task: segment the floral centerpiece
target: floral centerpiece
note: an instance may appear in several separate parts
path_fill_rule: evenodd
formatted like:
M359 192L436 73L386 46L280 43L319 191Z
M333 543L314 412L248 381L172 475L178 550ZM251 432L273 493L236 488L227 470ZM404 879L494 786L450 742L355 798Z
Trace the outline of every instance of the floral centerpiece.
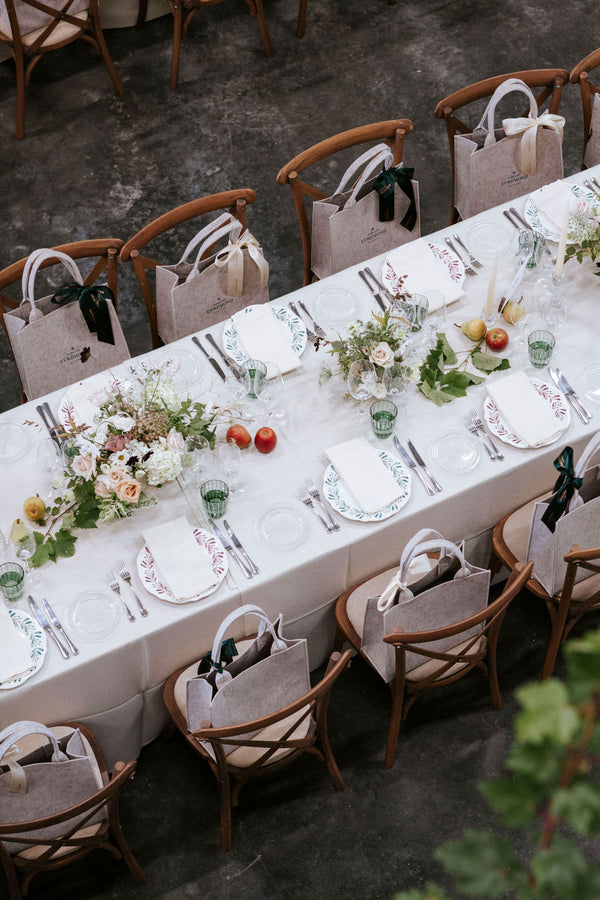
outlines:
M566 248L565 260L575 257L580 264L584 258L589 256L594 262L600 254L600 205L592 204L584 200L578 200L571 214L568 238L580 246L576 247L572 245ZM600 270L593 274L600 276Z
M409 380L415 380L419 368L410 365L405 358L405 347L407 322L392 306L382 314L373 313L372 317L366 322L359 320L348 326L348 338L331 341L329 352L336 357L339 368L336 372L325 366L321 370L321 383L336 375L340 375L347 380L352 363L360 359L367 359L374 368L369 375L372 381L372 394L377 398L386 397L387 391L383 380L386 370L397 364L403 364L405 377Z
M65 465L64 475L55 481L56 495L48 511L44 531L34 530L36 550L30 561L33 566L39 566L50 560L55 562L59 556L71 556L75 553L73 528L96 528L98 522L128 517L136 510L157 503L148 489L177 479L185 465L189 442L214 448L216 410L208 411L204 404L180 398L174 383L155 368L137 383L115 382L101 402L93 424L78 424L71 414L62 438L62 449Z

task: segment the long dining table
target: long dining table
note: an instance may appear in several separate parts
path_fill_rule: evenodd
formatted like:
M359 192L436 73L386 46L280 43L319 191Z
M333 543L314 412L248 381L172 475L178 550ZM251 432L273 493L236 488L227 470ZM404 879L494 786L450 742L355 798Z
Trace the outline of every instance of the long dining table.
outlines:
M434 527L450 540L466 540L467 557L477 564L487 564L492 526L504 514L552 486L556 473L552 462L567 442L578 453L600 425L600 406L588 402L594 417L585 426L571 410L569 427L552 446L521 450L502 442L503 461L493 461L481 450L479 463L467 473L450 474L437 467L428 454L431 443L454 431L465 431L464 418L474 406L481 414L486 384L470 387L466 396L438 408L412 385L400 401L396 432L404 442L410 438L430 464L443 489L431 497L412 476L408 502L390 518L373 522L352 521L331 510L340 530L327 534L315 514L299 500L307 476L321 487L327 462L325 448L369 431L369 415L357 415L354 404L343 398L347 387L339 377L320 384L321 366L334 363L325 345L316 350L309 341L298 369L283 378L286 418L277 428L279 440L273 453L261 454L252 446L242 452L240 476L243 492L230 503L227 517L261 572L248 580L232 559L228 575L210 597L184 605L166 602L145 591L135 569L144 529L185 514L192 523L198 498L172 481L157 491L157 506L137 511L129 518L78 533L75 556L44 565L26 591L38 599L47 598L62 621L69 606L84 590L110 591L105 577L121 557L133 573L133 586L150 612L143 618L132 601L135 622L122 615L116 632L104 641L79 643L79 654L65 661L50 641L43 665L33 677L14 689L0 690L0 729L18 718L51 722L79 720L95 732L109 762L137 757L141 747L159 734L166 720L161 687L171 671L204 655L222 618L242 604L255 603L272 616L282 613L286 635L307 637L312 668L325 661L333 640L335 599L347 588L397 563L404 543L421 527ZM579 372L599 358L596 318L600 301L600 280L591 261L566 263L564 285L568 318L556 328L557 343L553 359L577 388ZM30 450L16 465L0 465L2 498L0 526L6 535L21 512L24 499L39 490L41 476L36 448L48 436L37 413L39 399L1 414L0 421L26 426ZM354 293L363 319L379 309L358 274L364 262L271 302L279 307L300 299L316 314L320 292L339 285ZM489 258L475 275L464 278L465 297L448 307L447 337L457 351L473 346L454 324L481 315L491 270ZM304 540L288 550L271 547L259 536L256 524L266 512L281 505L294 510L304 520ZM229 391L188 337L170 346L197 353L202 387L196 398L227 405ZM470 230L481 221L503 225L509 238L512 229L498 207L428 236L428 241L443 245L445 237L457 232L469 247ZM506 351L513 367L534 374L525 355L517 355L512 341ZM58 391L44 398L56 412L65 392ZM386 254L366 262L378 275ZM165 348L140 357L135 363L156 360ZM506 254L506 273L499 278L510 279L515 264ZM579 184L600 167L567 179ZM390 439L376 444L395 454ZM510 204L523 211L526 197ZM251 430L264 424L259 412ZM29 612L25 598L14 606ZM409 259L411 243L400 251ZM489 376L490 380L506 376L500 371ZM220 336L223 324L209 330ZM240 622L237 637L245 630Z

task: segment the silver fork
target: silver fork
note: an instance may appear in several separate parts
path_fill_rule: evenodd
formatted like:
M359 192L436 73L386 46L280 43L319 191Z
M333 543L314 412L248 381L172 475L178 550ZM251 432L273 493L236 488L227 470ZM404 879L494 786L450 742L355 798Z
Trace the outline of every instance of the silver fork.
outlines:
M584 180L584 186L588 188L595 196L600 198L600 191L594 186L590 180Z
M446 237L444 239L447 244L454 254L460 259L464 266L466 275L475 276L477 273L473 267L465 260L461 254L455 247L452 242L450 238Z
M498 450L491 437L486 430L482 420L475 409L471 409L469 416L468 421L474 430L468 428L479 437L488 449L488 443L491 450L490 458L494 460L504 460L503 454Z
M314 318L305 305L302 300L298 300L298 305L305 313L309 319L317 336L323 339L327 339L327 335L324 329L316 322Z
M294 302L291 301L287 304L303 323L305 327L308 340L316 347L318 347L319 339L315 333L307 326Z
M121 594L119 584L113 572L107 573L107 582L111 590L118 595L123 605L128 618L130 622L135 622L135 617Z
M320 507L328 520L332 531L340 531L340 525L335 521L326 507L315 484L307 478L306 484L308 493L313 500L319 503Z
M145 617L149 614L147 610L133 588L131 582L131 575L127 566L124 560L121 559L117 561L118 573L122 580L126 582L138 605L141 615Z
M333 529L329 525L327 521L318 509L314 505L308 491L304 491L300 496L301 501L308 507L312 509L316 514L320 520L324 527L327 533L332 533Z
M481 268L482 264L472 253L465 245L458 234L454 233L453 236L454 241L466 252L469 258L470 265L476 268Z

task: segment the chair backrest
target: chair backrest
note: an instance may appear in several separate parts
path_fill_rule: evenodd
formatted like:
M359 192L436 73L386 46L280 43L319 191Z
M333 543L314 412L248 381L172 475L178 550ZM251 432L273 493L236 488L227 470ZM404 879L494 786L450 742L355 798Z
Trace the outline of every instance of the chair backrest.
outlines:
M124 244L123 240L116 238L107 238L75 242L51 248L64 253L75 260L95 260L90 270L84 278L85 285L93 285L102 275L113 294L115 310L117 307L117 286L118 274L117 270L119 253ZM0 314L3 326L7 334L4 313L19 306L22 298L21 287L21 280L25 266L29 257L26 257L0 271ZM49 258L41 264L40 269L56 264ZM11 295L6 292L14 285ZM65 274L61 263L61 274ZM21 388L22 401L25 396Z
M0 0L0 39L8 43L23 47L29 54L33 54L58 47L69 42L87 27L89 7L97 4L99 0L21 0L17 3L12 0ZM22 40L35 32L38 32L33 40Z
M568 83L569 75L566 69L552 68L521 71L491 77L457 90L438 102L434 111L435 117L445 120L449 145L452 173L452 202L450 216L450 225L457 220L457 212L454 206L454 174L455 168L454 135L472 133L478 122L481 114L469 125L456 115L456 111L474 102L490 97L499 85L509 79L515 78L525 82L536 94L536 89L540 89L536 96L538 110L546 100L550 98L549 112L558 113L563 86ZM523 115L528 114L528 108Z
M169 211L147 224L124 244L119 258L125 262L131 260L138 279L148 314L151 330L153 348L161 346L163 342L158 333L155 292L148 278L148 272L155 272L157 265L175 263L175 258L161 261L142 253L147 244L179 225L202 215L220 210L226 210L238 219L244 228L246 221L246 204L254 202L256 195L252 189L237 189L207 196L190 201ZM202 256L208 256L212 250L209 246Z
M600 87L592 82L589 76L590 72L600 65L600 48L587 55L572 70L569 77L569 81L574 84L579 83L581 92L582 105L583 111L583 148L582 165L587 145L591 136L591 131L592 109L594 101L594 95L600 92Z
M393 151L393 165L399 164L403 157L405 136L412 131L413 125L410 119L395 119L362 126L332 136L316 144L299 154L280 169L277 178L277 184L290 184L301 230L303 253L303 285L309 284L313 276L311 269L311 228L306 203L306 196L312 200L321 200L330 195L333 189L330 184L329 193L299 178L300 173L310 166L319 162L337 153L360 144L382 141L388 144Z
M407 633L395 628L394 633L384 636L385 642L394 646L396 651L396 687L403 683L406 672L406 657L409 652L422 657L422 664L433 659L437 664L415 683L411 675L411 689L423 690L433 684L443 682L446 675L451 678L450 671L457 665L461 666L460 675L466 674L487 653L494 653L501 625L509 605L526 583L533 569L533 562L525 564L516 563L500 596L481 611L453 624L427 631ZM431 646L446 641L452 637L452 647L442 650L435 649ZM484 651L482 644L482 637L487 637L487 644Z

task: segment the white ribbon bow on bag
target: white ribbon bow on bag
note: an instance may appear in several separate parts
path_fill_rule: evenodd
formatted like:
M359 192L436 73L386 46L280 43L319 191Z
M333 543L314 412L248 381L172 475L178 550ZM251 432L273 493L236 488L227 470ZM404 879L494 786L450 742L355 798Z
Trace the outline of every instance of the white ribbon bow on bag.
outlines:
M536 174L536 151L537 131L539 127L549 128L559 133L562 142L565 117L545 112L536 117L529 116L503 119L502 125L506 135L516 135L521 134L521 174Z
M215 266L220 267L227 266L227 291L230 296L237 297L243 295L244 265L244 257L243 250L247 249L249 255L259 269L261 279L260 284L261 288L266 288L269 272L269 265L263 255L262 250L256 239L248 230L244 230L234 241L229 240L228 246L217 254L214 261Z

